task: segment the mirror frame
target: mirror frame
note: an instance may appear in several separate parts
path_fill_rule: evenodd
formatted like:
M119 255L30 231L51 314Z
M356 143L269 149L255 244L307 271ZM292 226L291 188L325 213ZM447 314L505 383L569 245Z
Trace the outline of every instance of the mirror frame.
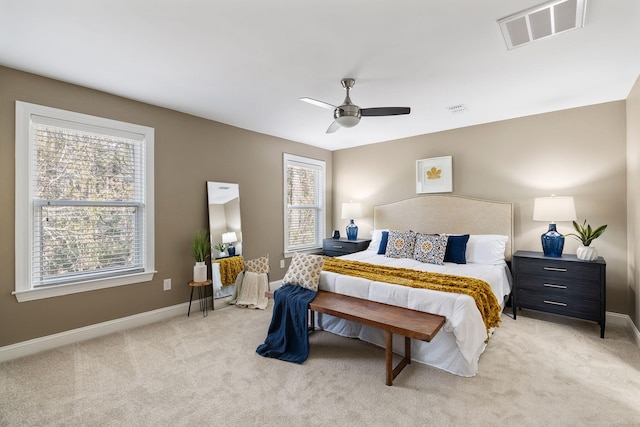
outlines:
M239 184L211 181L207 181L207 198L209 222L209 230L211 246L211 261L223 257L215 247L222 243L222 234L230 232L235 232L238 240L232 243L235 248L235 255L242 255L242 236L240 206L239 195Z

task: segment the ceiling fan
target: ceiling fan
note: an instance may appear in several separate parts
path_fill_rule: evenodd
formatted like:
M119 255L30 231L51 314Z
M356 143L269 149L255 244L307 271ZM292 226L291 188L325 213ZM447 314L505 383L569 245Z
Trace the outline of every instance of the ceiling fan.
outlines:
M334 117L335 121L327 129L326 133L334 133L341 127L347 128L356 126L359 122L361 117L366 116L381 116L402 115L410 113L410 107L390 107L362 108L352 103L349 95L350 89L355 85L355 80L351 78L346 78L341 80L342 85L346 90L346 96L342 105L337 106L321 101L306 97L301 97L300 100L321 107L334 110Z

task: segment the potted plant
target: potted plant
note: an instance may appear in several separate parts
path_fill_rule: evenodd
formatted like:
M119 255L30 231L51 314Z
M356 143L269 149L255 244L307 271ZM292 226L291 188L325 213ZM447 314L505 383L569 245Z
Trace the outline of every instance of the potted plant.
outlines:
M219 251L219 257L224 257L225 255L226 244L221 243L216 245L213 247Z
M579 240L583 246L579 247L576 252L578 259L589 261L594 261L599 257L595 247L590 246L593 241L603 234L607 226L608 225L603 225L594 229L588 224L587 225L586 218L582 225L579 224L575 221L573 221L573 226L577 233L570 233L565 236L571 236Z
M191 251L196 263L194 267L194 275L193 282L203 282L207 280L207 269L205 261L210 255L210 243L208 234L204 229L196 232L192 242Z

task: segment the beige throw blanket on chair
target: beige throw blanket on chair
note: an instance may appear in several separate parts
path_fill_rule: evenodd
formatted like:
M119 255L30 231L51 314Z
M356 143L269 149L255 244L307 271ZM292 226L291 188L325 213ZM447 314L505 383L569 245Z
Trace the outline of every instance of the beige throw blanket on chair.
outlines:
M257 273L245 271L242 280L240 290L237 289L237 298L235 302L235 306L250 308L265 309L268 303L268 299L266 293L269 289L268 277L266 273ZM236 288L238 287L238 283L236 281Z

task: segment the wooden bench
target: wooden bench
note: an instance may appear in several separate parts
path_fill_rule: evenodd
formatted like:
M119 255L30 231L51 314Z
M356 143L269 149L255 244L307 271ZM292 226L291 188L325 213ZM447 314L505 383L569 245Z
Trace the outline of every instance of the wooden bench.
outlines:
M325 291L318 291L317 295L309 306L310 311L329 314L341 318L377 328L386 331L386 385L391 386L393 381L406 365L411 364L411 338L429 342L435 336L445 323L446 317L410 309ZM405 337L405 349L403 359L393 368L392 337L394 333ZM313 312L311 313L311 328L315 328ZM273 292L267 292L268 297L273 298Z

